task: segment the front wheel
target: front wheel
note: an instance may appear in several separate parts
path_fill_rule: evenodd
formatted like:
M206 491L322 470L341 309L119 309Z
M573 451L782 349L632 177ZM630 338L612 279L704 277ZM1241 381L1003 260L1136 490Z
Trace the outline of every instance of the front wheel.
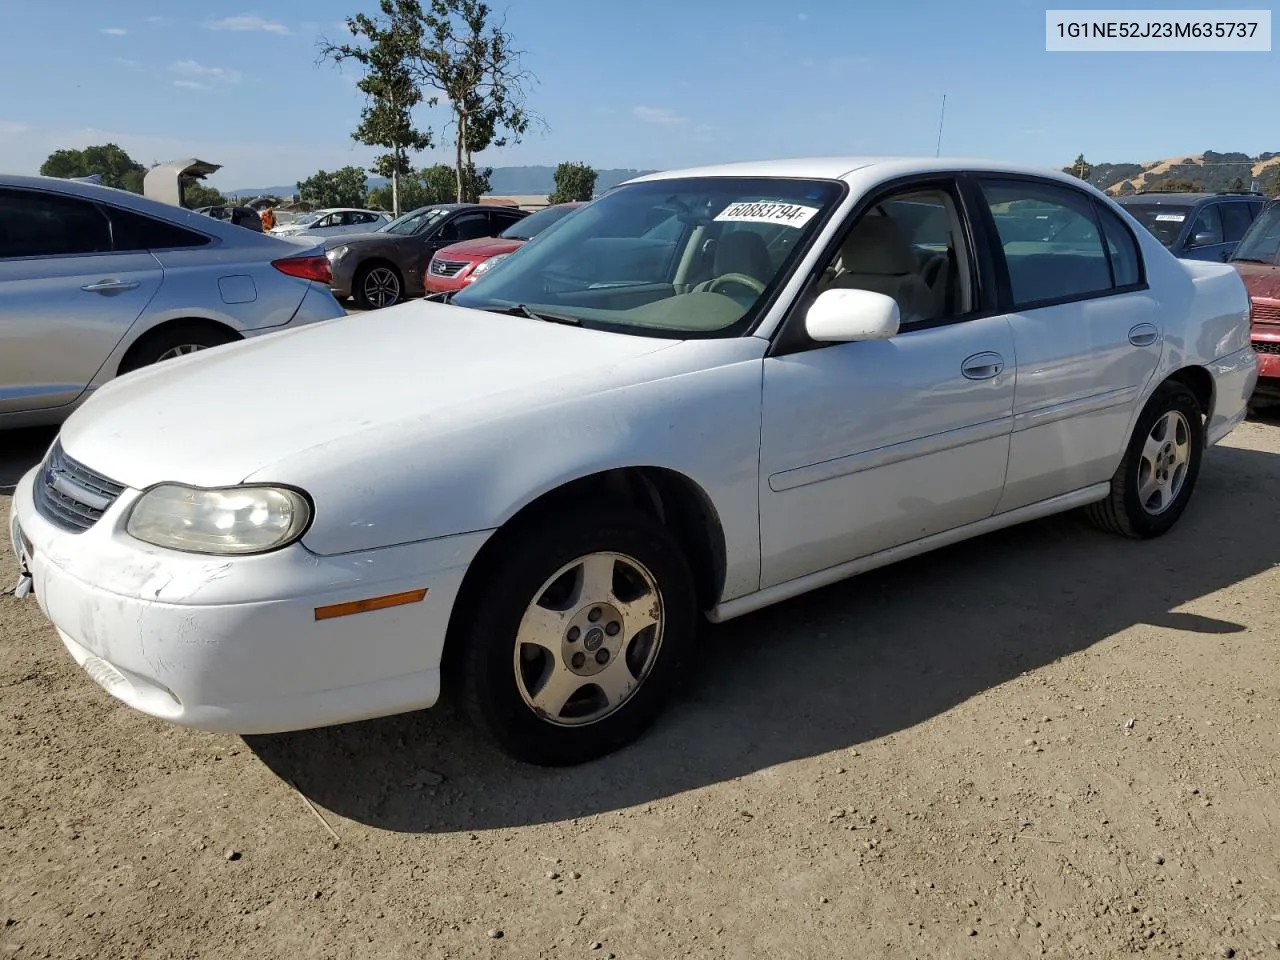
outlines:
M360 307L367 310L378 309L393 306L403 299L403 282L398 272L388 264L376 263L361 268L355 278L354 291L355 299Z
M474 721L513 758L540 765L559 766L583 763L616 750L637 738L658 715L678 674L681 655L696 630L696 602L691 572L679 545L664 527L642 514L628 510L595 510L572 516L550 516L505 535L495 561L484 566L466 607L454 615L465 620L451 641L460 644L465 703Z
M1111 489L1107 498L1086 508L1086 515L1094 525L1106 531L1137 539L1156 537L1171 529L1187 506L1196 483L1204 450L1204 421L1196 396L1184 385L1170 380L1156 390L1141 413L1125 455L1111 481Z

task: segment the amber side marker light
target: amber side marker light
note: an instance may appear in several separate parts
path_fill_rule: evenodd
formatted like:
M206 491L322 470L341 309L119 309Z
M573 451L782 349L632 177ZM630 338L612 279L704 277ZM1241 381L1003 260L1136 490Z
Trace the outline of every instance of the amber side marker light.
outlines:
M319 607L314 610L315 620L319 621L420 602L424 599L428 592L427 588L393 594Z

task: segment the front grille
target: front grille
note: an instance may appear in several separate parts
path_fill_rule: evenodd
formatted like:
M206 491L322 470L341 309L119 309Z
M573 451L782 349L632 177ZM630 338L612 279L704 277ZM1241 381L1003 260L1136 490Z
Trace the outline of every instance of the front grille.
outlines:
M449 260L433 259L430 266L430 271L433 275L445 277L453 277L469 264L465 261L453 261Z
M1276 342L1254 341L1252 345L1255 352L1260 354L1273 355L1280 355L1280 342Z
M1254 321L1263 323L1280 324L1280 303L1270 302L1262 302L1254 298L1251 302L1252 306L1251 316Z
M58 439L43 464L35 485L34 500L37 511L47 520L65 530L75 533L83 532L93 526L124 490L123 486L96 473L66 455Z

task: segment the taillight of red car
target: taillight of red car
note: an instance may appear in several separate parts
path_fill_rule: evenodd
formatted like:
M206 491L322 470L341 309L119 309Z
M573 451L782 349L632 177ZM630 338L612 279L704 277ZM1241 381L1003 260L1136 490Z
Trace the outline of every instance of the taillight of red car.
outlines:
M332 279L330 264L325 256L312 256L283 258L272 261L272 266L281 272L287 275L328 285Z

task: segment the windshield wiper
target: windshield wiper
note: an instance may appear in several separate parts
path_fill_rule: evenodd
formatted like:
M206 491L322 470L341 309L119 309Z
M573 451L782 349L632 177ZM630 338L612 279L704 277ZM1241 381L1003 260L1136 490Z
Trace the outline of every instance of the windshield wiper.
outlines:
M525 318L566 325L581 326L581 320L577 318L535 312L524 304L516 304L509 308L494 310L496 312L508 315L525 317Z

